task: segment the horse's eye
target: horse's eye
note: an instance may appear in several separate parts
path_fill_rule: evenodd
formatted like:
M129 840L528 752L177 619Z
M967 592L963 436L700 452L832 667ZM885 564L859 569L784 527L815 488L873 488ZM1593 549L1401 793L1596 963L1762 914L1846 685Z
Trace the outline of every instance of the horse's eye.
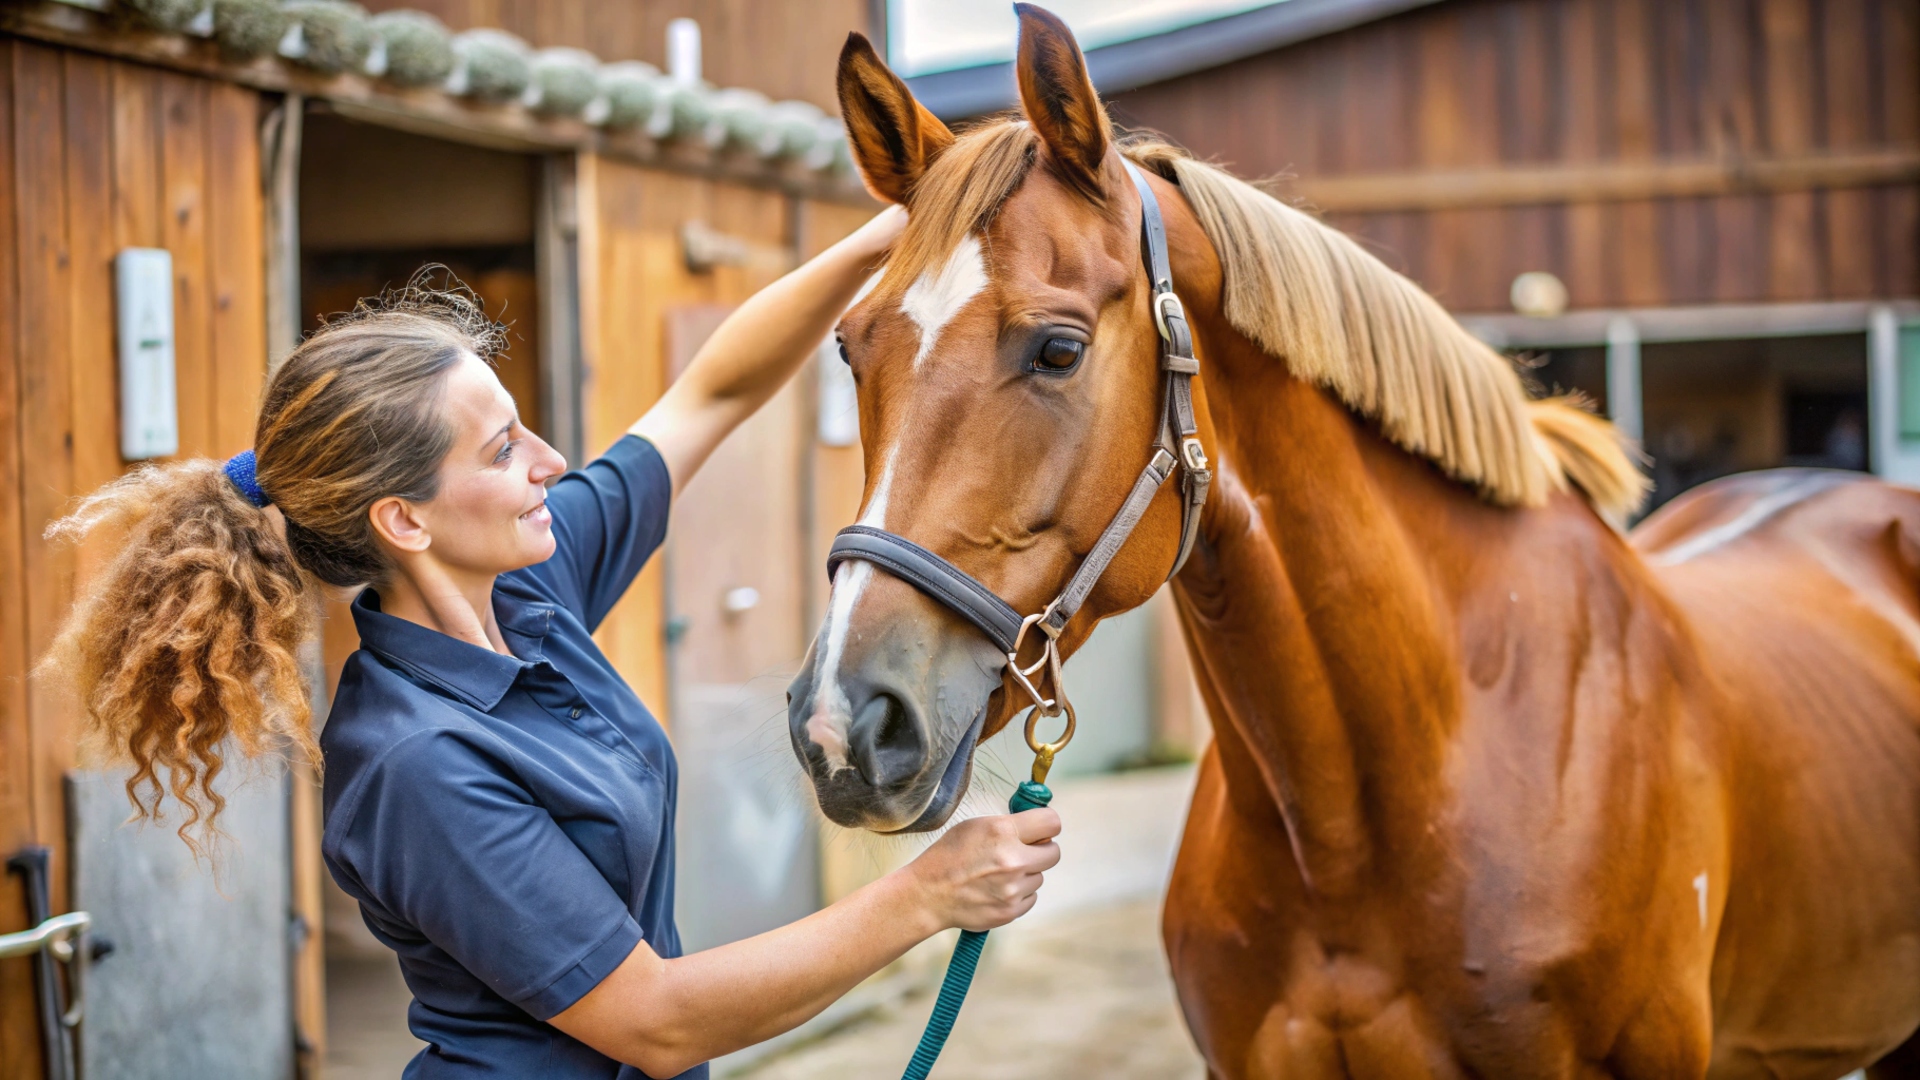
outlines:
M836 344L839 357L844 363L850 366L850 359L847 348L844 341L837 341Z
M1037 366L1041 369L1056 372L1065 372L1075 367L1081 358L1085 347L1084 343L1073 339L1051 338L1044 343L1036 360Z

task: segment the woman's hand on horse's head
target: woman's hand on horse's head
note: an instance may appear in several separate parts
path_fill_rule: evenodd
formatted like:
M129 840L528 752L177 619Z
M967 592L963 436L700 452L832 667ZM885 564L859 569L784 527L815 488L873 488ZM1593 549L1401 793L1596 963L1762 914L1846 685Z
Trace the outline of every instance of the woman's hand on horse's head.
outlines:
M1002 926L1025 914L1035 904L1044 872L1057 865L1061 852L1054 840L1062 826L1057 811L1045 807L1016 814L975 818L958 823L903 870L915 880L938 927L983 931Z
M887 254L905 229L909 215L903 206L890 205L871 218L847 238L845 243L856 246L865 253L870 264Z

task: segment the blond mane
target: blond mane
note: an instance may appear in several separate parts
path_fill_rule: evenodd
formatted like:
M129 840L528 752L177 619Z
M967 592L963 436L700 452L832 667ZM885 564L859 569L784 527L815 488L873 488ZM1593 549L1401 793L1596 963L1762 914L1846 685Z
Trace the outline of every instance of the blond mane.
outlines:
M1614 427L1568 398L1531 399L1511 361L1464 330L1431 296L1335 229L1164 142L1136 138L1121 145L1126 156L1180 187L1223 264L1226 319L1266 353L1287 362L1292 375L1328 390L1354 412L1373 421L1389 441L1430 462L1498 506L1533 506L1572 484L1603 514L1618 522L1638 508L1650 486L1635 461L1636 451ZM970 234L981 234L1034 161L1037 136L1024 122L996 121L967 132L936 162L913 193L913 205L952 207L951 213L915 214L882 284L904 286Z

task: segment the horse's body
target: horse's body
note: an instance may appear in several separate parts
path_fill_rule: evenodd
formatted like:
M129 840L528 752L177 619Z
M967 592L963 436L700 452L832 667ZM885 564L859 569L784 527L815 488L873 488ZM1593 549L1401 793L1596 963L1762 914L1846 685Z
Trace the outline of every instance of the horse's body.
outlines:
M1206 756L1165 913L1166 942L1186 1014L1216 1075L1237 1077L1700 1076L1811 1077L1834 1077L1873 1061L1913 1032L1920 1005L1920 494L1847 474L1778 471L1731 479L1681 497L1624 540L1573 496L1519 514L1488 507L1378 438L1318 392L1286 379L1228 332L1206 342L1223 497L1176 595L1218 739Z
M1119 156L1147 170L1164 214L1173 281L1197 340L1199 436L1217 471L1176 596L1214 728L1164 915L1167 945L1185 1014L1217 1078L1621 1077L1837 1077L1901 1046L1920 1017L1920 494L1843 473L1777 472L1727 480L1675 500L1629 537L1607 524L1637 503L1642 481L1609 425L1562 403L1530 401L1514 371L1417 289L1334 231L1161 144L1115 145L1073 39L1052 16L1020 4L1023 123L996 122L956 140L855 37L841 57L840 98L863 178L914 215L883 279L841 324L858 387L869 484L861 523L914 542L1023 612L1040 612L1093 549L1144 462L1164 389L1139 245L1141 210ZM972 752L971 731L992 735L1028 703L981 632L901 578L842 562L815 653L791 688L790 735L827 814L842 824L892 831L945 820ZM1181 496L1163 489L1059 639L1070 654L1102 619L1150 597L1180 549ZM1882 1063L1882 1076L1920 1076L1920 1066Z

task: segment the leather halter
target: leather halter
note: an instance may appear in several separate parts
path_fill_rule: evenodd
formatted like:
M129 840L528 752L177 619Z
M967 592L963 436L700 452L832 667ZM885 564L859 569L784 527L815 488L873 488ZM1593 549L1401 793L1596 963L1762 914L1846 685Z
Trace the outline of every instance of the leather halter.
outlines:
M829 579L846 559L862 559L890 571L974 624L1006 655L1009 668L1037 705L1027 724L1028 743L1048 761L1072 736L1075 721L1061 682L1057 639L1133 531L1163 484L1177 471L1182 472L1182 522L1179 549L1167 577L1178 573L1193 548L1212 476L1198 437L1190 382L1199 369L1183 307L1173 290L1164 222L1157 199L1142 172L1131 162L1122 160L1142 202L1142 248L1151 283L1150 304L1162 346L1160 367L1164 376L1159 426L1151 446L1151 455L1123 503L1062 591L1041 612L1024 617L990 589L943 558L902 537L876 528L856 524L838 532L827 557ZM1056 742L1042 745L1034 741L1034 724L1040 716L1056 716L1065 713L1068 727ZM1037 624L1046 638L1041 659L1023 668L1017 657L1026 632ZM1033 681L1044 666L1054 696L1043 695Z

